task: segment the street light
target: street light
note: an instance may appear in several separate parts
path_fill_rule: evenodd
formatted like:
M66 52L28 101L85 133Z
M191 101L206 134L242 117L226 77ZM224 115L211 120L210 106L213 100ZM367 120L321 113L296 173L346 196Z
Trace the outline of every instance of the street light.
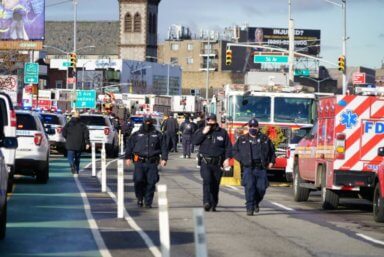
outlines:
M170 79L170 66L175 64L178 63L178 60L175 60L168 63L164 63L166 62L163 63L167 65L167 88L166 95L169 95ZM146 56L146 58L151 59L159 60L159 58L154 56Z
M321 80L317 80L313 78L310 77L300 76L301 78L305 78L313 81L317 83L317 91L319 94L320 85L321 83L327 80L332 79L331 77L328 77Z

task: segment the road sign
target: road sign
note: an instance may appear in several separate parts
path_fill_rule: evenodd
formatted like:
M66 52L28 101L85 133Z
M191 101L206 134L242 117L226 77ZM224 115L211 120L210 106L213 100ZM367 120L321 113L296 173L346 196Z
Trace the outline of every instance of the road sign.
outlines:
M288 56L281 56L263 55L255 55L254 58L254 63L287 63L288 61Z
M77 97L76 98L75 107L78 108L87 108L94 109L96 106L96 91L94 90L78 90L76 93Z
M310 74L310 73L309 69L295 69L294 72L294 76L309 76Z
M70 61L64 61L62 64L63 67L70 67L71 64Z
M362 84L366 84L366 73L356 72L354 73L353 74L353 84L355 85Z
M24 83L27 84L38 84L39 74L39 64L37 63L25 63L24 70Z

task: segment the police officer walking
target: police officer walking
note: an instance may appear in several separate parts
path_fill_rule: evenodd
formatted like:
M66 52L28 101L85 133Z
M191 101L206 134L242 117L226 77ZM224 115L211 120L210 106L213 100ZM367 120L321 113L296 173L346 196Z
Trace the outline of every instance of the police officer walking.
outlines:
M171 152L177 152L177 135L179 128L178 121L171 116L166 115L162 125L162 131L165 133L168 146L169 147L171 148Z
M249 128L248 133L239 137L234 146L234 158L239 161L243 169L243 184L245 191L246 205L247 215L251 216L255 213L259 212L259 203L262 201L268 186L268 181L266 171L266 169L271 169L276 159L274 147L269 137L259 131L258 123L257 119L253 118L248 123Z
M133 177L135 193L137 199L137 203L139 207L151 208L153 200L156 184L159 180L158 168L159 162L163 167L166 166L168 155L168 149L164 138L161 132L157 131L153 125L153 119L150 117L145 117L144 122L138 131L132 134L128 140L127 148L125 153L126 165L129 166L133 160L134 166L134 172Z
M212 114L207 117L207 122L205 127L197 130L193 138L193 143L200 146L199 151L199 157L200 173L203 180L203 203L205 211L216 211L216 207L218 203L218 199L220 182L223 172L221 168L229 166L229 160L232 156L232 146L227 131L218 126L216 115Z
M185 120L180 126L180 131L182 136L183 156L181 157L186 158L191 158L192 144L192 137L194 133L196 130L196 124L190 121L189 116L187 116L186 115Z

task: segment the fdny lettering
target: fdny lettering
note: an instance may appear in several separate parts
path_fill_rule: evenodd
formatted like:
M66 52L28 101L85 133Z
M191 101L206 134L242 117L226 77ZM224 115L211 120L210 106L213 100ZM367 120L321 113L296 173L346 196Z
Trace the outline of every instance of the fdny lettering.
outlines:
M372 133L372 132L376 134L384 134L384 122L378 122L370 121L366 121L364 127L364 133Z

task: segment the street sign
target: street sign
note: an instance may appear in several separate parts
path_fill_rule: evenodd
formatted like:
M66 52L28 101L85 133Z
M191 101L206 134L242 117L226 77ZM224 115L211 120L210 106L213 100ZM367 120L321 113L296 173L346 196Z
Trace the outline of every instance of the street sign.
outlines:
M362 84L366 84L366 73L356 72L354 73L353 74L353 84L356 85Z
M77 90L76 95L77 95L75 105L76 108L88 108L92 109L96 108L96 91L94 90Z
M287 63L288 61L288 56L281 56L263 55L255 55L254 58L254 63Z
M38 84L39 74L39 64L37 63L25 63L24 68L24 83L27 84Z
M310 76L310 70L308 69L295 69L294 72L294 76Z
M63 67L70 67L70 64L72 64L68 61L64 61L62 64Z

